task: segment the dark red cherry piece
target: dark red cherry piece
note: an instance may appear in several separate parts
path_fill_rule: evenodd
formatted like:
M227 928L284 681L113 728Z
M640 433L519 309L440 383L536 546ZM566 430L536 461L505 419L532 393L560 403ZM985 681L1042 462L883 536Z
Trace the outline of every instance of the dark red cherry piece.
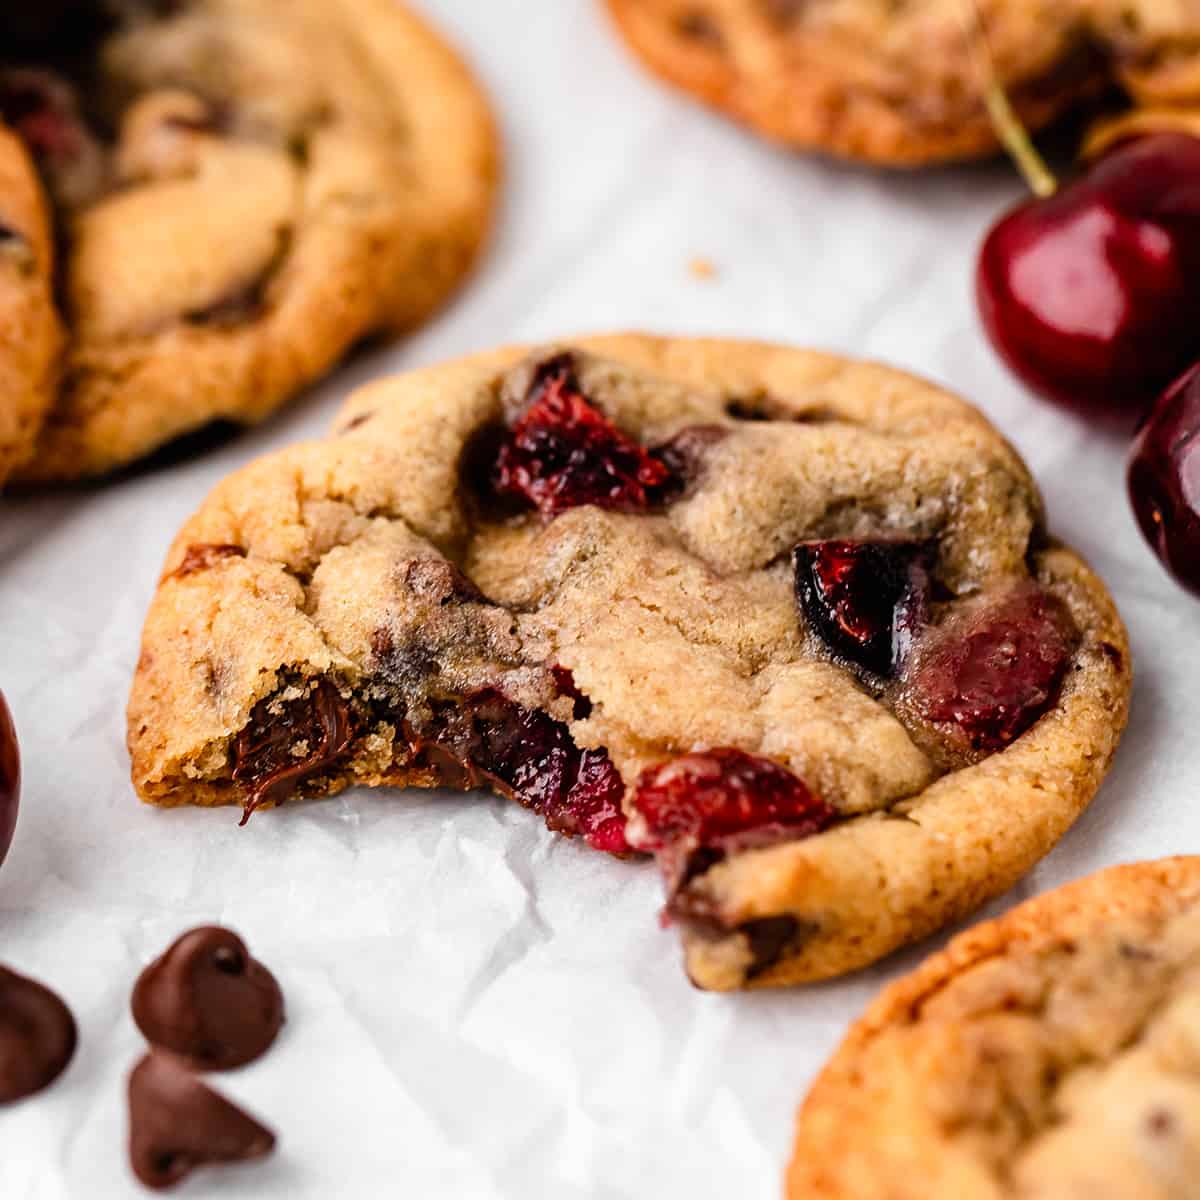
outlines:
M825 643L836 653L880 675L890 675L898 667L924 617L935 550L931 543L905 540L838 540L801 543L793 554L796 596L805 616Z
M1127 477L1130 499L1143 534L1167 569L1185 586L1200 597L1200 364L1191 368L1164 393L1137 434L1130 452Z
M3 695L0 692L0 865L4 861L14 835L18 812L21 776L19 750L15 728Z
M543 365L534 380L531 402L500 447L493 471L492 485L499 494L515 497L536 508L546 521L571 508L589 504L616 511L639 512L646 510L672 482L671 469L614 426L582 393L568 357L560 356Z
M441 707L428 728L413 733L414 750L432 760L448 786L476 787L487 783L541 815L549 829L567 836L581 836L591 847L616 854L629 852L621 803L626 786L605 749L580 749L575 743L566 724L541 711L520 706L495 689L485 689ZM558 677L563 693L574 698L577 713L587 706L586 698L575 689L569 672L561 668Z
M833 821L835 814L800 778L776 762L732 748L722 748L689 754L643 772L637 783L629 831L630 841L638 850L659 851L683 842L695 846L715 846L749 833L797 838L817 833Z
M906 685L907 697L919 716L939 727L961 750L987 753L1003 749L1034 724L1053 702L1079 637L1063 603L1031 582L1011 589L997 598L950 618L919 645Z
M1026 200L993 226L982 247L976 273L977 300L986 332L1014 372L1043 397L1089 413L1131 423L1181 370L1200 355L1200 145L1200 139L1179 132L1161 132L1120 143L1079 179L1045 197Z

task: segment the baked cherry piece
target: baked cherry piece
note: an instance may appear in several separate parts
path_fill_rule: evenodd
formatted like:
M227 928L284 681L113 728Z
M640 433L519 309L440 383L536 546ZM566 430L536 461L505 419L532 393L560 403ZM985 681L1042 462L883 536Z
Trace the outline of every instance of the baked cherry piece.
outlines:
M1016 374L1041 396L1090 413L1131 423L1181 370L1200 355L1200 184L1200 140L1179 132L1162 132L1118 144L1079 179L1045 196L1026 200L993 227L982 246L976 276L978 304L988 336Z
M622 432L585 398L574 375L569 359L564 356L550 360L539 369L531 392L532 400L499 449L491 480L498 494L515 497L536 508L545 521L577 506L592 504L610 510L641 513L651 506L673 483L671 469Z
M953 617L928 635L918 648L905 687L908 701L920 717L936 726L965 752L988 753L1001 750L1028 729L1053 703L1079 636L1063 602L1030 582L1010 589L998 598Z
M1133 442L1128 465L1128 491L1141 530L1164 565L1184 586L1200 596L1200 364L1187 371L1159 400Z
M549 829L570 836L581 836L591 847L616 854L629 852L621 803L625 785L605 750L577 748L566 725L543 712L516 705L496 689L487 689L441 706L430 729L410 732L415 754L425 756L438 770L447 786L474 788L486 783L541 815ZM574 701L577 714L587 702L561 667L560 686Z
M773 761L731 747L690 754L644 771L638 779L628 833L631 844L640 850L659 851L683 842L695 846L715 846L752 833L764 839L805 837L818 832L833 821L836 814L795 774Z
M809 623L832 651L880 675L891 675L903 659L915 633L924 622L935 550L932 543L906 540L839 540L802 543L795 548L793 559L797 599Z
M19 748L15 728L4 697L0 692L0 865L4 861L12 841L18 815L21 776Z

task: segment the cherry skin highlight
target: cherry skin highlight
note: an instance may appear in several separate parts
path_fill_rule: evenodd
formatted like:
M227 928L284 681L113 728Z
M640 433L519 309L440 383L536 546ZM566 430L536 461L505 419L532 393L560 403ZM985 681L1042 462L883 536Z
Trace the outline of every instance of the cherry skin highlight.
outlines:
M1168 571L1185 587L1200 597L1200 363L1192 367L1164 393L1139 431L1130 451L1127 480L1130 499L1142 533Z
M1010 367L1030 388L1048 400L1128 426L1147 409L1165 385L1200 354L1200 204L1200 139L1178 132L1162 132L1120 143L1080 178L1047 197L1028 199L993 226L981 249L976 272L977 301L987 335Z
M18 812L21 777L19 751L16 733L4 696L0 692L0 865L4 861L14 835Z

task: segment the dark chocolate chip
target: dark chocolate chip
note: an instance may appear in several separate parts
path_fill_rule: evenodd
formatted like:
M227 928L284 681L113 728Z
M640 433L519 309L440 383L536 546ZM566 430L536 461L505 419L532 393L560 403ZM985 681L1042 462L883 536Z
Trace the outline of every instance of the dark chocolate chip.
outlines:
M320 679L308 695L281 702L274 698L261 701L252 712L249 724L239 734L235 743L233 781L249 786L242 821L243 826L254 811L265 803L282 804L304 780L332 765L346 752L353 740L353 724L349 706L329 679Z
M171 573L171 577L180 578L210 568L218 562L231 557L245 557L247 552L242 546L224 543L214 544L202 543L189 545L181 562Z
M779 962L786 955L795 950L815 932L815 927L788 914L778 916L754 919L741 924L737 929L746 937L751 953L751 962L746 971L746 980L752 980L764 973Z
M73 1016L62 1000L45 986L0 966L0 1104L16 1101L42 1090L54 1081L70 1062L76 1046L77 1032Z
M159 958L146 967L136 983L131 1000L135 1022L151 1044L183 1056L199 1069L229 1069L255 1060L270 1047L284 1022L283 997L273 974L250 955L244 943L232 931L218 927L201 927L184 934Z
M248 1161L266 1156L275 1148L275 1135L252 1117L200 1081L180 1060L154 1051L143 1058L130 1074L128 1088L129 1110L129 1154L133 1172L145 1186L158 1190L172 1187L198 1167Z

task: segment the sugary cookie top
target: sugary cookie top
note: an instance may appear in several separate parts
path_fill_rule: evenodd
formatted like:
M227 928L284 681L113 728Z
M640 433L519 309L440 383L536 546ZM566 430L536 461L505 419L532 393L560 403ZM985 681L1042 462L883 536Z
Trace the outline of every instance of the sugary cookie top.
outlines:
M852 1032L803 1108L788 1189L791 1199L897 1200L937 1194L970 1200L1168 1199L1193 1195L1200 1132L1200 861L1193 857L1113 869L1027 903L1005 918L974 929L882 995Z

